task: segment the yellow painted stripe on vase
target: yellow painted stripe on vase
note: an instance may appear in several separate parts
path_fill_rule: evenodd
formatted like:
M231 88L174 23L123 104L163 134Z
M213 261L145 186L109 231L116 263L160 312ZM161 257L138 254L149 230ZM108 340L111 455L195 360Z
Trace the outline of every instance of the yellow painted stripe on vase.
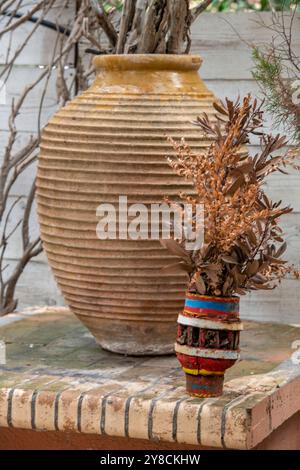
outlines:
M188 374L193 375L224 375L224 372L218 371L208 371L204 369L199 369L201 370L196 369L192 369L186 368L183 367L183 371Z

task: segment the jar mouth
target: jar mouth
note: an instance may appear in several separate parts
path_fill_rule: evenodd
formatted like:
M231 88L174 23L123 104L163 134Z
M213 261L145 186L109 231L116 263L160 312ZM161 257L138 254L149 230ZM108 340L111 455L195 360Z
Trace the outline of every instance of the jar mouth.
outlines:
M200 56L196 55L183 55L161 54L117 54L115 55L101 55L97 56L93 59L93 63L97 71L113 70L126 71L148 70L151 71L197 71L200 67L202 60Z

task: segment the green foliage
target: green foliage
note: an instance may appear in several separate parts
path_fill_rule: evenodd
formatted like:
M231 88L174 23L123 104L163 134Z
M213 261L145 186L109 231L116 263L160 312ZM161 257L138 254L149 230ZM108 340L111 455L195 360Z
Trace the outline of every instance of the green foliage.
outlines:
M282 66L281 62L277 57L273 56L272 60L268 57L256 47L253 48L252 56L255 66L255 67L252 73L254 78L261 86L264 89L267 100L266 106L270 108L270 112L274 109L276 110L280 103L281 102L280 93L276 85L280 76L282 72Z
M123 3L124 3L123 0L106 0L102 3L103 5L103 7L106 13L110 13L110 12L115 10L120 11L122 11Z
M252 53L254 64L253 76L260 86L265 98L265 109L272 114L275 126L281 126L290 134L292 139L296 142L300 142L300 132L298 122L298 115L299 111L296 104L292 101L292 83L298 79L295 75L293 79L288 80L283 78L284 74L287 70L281 58L272 53L264 52L255 46Z
M288 10L292 4L300 4L300 0L247 0L213 0L212 4L208 7L207 11L218 12L225 12L232 11L230 12L239 11L269 11L272 9L279 11L284 10ZM195 5L200 2L196 0Z
M256 10L260 11L269 10L270 8L269 1L267 0L252 1L242 0L213 0L210 10L221 12L232 11Z

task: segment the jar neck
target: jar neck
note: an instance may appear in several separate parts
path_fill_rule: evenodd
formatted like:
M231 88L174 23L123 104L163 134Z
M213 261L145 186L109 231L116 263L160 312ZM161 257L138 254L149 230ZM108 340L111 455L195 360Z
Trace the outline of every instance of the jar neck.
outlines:
M192 56L158 55L154 54L144 55L99 56L94 59L94 63L97 73L93 86L99 92L107 93L159 94L193 94L197 95L210 94L198 74L198 70L201 64L201 60L199 56Z

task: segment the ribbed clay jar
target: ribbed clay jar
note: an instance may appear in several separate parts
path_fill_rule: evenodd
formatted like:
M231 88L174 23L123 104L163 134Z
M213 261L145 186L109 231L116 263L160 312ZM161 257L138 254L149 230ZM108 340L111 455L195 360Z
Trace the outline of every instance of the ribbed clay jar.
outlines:
M186 284L184 273L168 274L160 269L174 259L158 240L127 240L121 239L103 240L97 239L96 228L99 219L96 215L96 207L102 203L118 204L120 195L126 195L129 203L161 203L166 195L171 197L190 189L185 181L174 174L165 157L174 153L167 139L167 135L177 139L184 137L194 150L200 150L210 143L192 122L200 113L212 114L214 97L207 89L197 73L202 60L198 56L154 55L97 56L94 61L98 74L92 86L61 109L51 120L43 132L38 168L37 187L38 211L42 238L51 268L70 308L91 332L102 347L115 352L140 355L165 354L173 351L176 334L176 319L183 306Z

